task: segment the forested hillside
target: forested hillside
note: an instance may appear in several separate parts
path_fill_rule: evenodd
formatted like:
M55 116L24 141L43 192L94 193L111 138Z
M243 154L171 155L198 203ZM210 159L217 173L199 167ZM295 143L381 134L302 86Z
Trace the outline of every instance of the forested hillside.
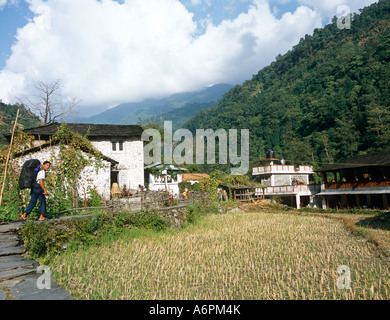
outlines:
M322 29L316 29L312 36L307 35L293 49L283 56L279 55L271 65L263 69L249 81L230 90L216 107L201 111L194 116L185 126L193 131L199 128L250 129L251 137L250 145L251 160L265 156L266 149L275 149L277 156L290 160L314 163L338 161L360 153L390 148L390 69L389 65L390 53L390 0L382 0L354 15L351 28L342 30L337 28L337 19Z
M43 125L39 118L28 110L22 106L18 105L11 105L5 104L0 101L0 146L8 143L7 139L4 136L4 134L12 132L13 124L15 120L18 108L20 111L20 117L18 123L17 130L21 130L38 126Z

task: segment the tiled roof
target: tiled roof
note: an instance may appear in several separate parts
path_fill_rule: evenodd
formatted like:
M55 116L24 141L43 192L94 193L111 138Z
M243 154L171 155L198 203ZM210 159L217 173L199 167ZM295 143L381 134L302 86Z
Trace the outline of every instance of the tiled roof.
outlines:
M194 173L192 174L182 174L182 180L184 181L188 181L197 180L209 177L209 175L208 174Z
M136 125L112 125L90 124L68 124L69 129L84 136L88 134L88 138L99 138L103 137L116 138L140 138L143 132L142 126ZM61 125L60 123L54 123L49 125L35 128L27 129L23 131L30 135L39 136L43 139L46 139L56 133L58 129ZM8 139L10 139L11 134L7 134L4 136Z

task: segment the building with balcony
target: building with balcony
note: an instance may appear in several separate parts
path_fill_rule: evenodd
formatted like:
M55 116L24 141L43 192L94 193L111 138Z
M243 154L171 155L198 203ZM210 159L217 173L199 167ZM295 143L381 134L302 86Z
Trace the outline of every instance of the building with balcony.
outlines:
M390 210L390 150L370 154L357 156L336 164L329 165L317 170L321 177L321 191L319 195L322 199L322 205L323 209L331 208L342 209L356 208L379 209Z
M144 167L145 177L145 181L147 181L147 187L149 191L166 191L172 194L176 197L178 197L180 192L179 189L179 185L182 181L182 172L187 171L187 169L183 168L178 168L172 165L165 165L161 163L154 164Z
M252 171L252 175L260 178L262 185L266 187L265 189L260 188L254 192L258 194L261 192L265 198L271 198L280 197L283 203L292 206L294 206L299 209L303 206L309 205L316 206L315 195L320 192L320 186L316 185L310 184L310 176L314 174L313 168L311 166L303 165L298 166L290 165L286 165L284 160L280 160L274 157L273 152L267 152L267 159L259 160L260 165L253 168Z

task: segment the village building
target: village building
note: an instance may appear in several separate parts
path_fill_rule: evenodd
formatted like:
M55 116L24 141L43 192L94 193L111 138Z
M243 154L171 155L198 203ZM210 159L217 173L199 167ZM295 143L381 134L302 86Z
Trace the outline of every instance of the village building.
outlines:
M390 210L390 150L365 155L361 155L347 159L339 163L326 166L316 171L321 174L321 192L319 195L322 199L322 205L323 209L331 208L342 209L356 208L379 209Z
M74 124L67 124L70 130L88 138L95 149L101 153L103 167L97 172L93 166L85 167L81 174L78 189L80 196L84 196L89 186L93 186L103 198L110 199L111 195L111 188L114 183L117 183L121 189L126 185L127 189L132 190L137 190L139 185L144 185L144 165L143 142L141 138L143 131L142 127L135 125L122 125ZM61 124L55 123L50 125L24 130L26 134L34 136L33 148L25 150L17 156L17 160L20 166L27 160L32 159L38 159L42 161L49 160L55 167L59 149L58 143L52 141L52 137L57 131ZM87 150L82 150L89 159L93 159L93 151ZM12 137L8 133L5 137L9 140Z
M145 172L145 180L147 183L147 189L150 191L166 191L172 194L176 197L180 195L179 185L182 181L182 172L188 170L184 168L178 168L173 165L165 165L161 163L157 163L152 165L147 166L144 168Z
M320 185L310 184L310 176L314 175L313 167L306 165L301 165L297 166L291 165L286 165L285 161L275 158L274 151L268 151L266 159L259 160L260 165L252 168L252 175L260 178L261 184L266 188L256 188L254 194L257 198L261 195L265 198L273 199L278 196L282 203L295 207L298 209L306 205L316 206L316 195L320 190Z

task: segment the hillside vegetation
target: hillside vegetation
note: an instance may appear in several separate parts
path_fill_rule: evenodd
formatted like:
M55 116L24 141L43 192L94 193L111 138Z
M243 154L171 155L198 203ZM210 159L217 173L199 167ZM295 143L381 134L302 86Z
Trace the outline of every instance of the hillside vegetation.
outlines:
M18 119L18 123L17 130L21 130L29 128L36 127L43 124L42 123L39 118L24 107L19 105L10 105L0 102L0 146L8 143L7 139L4 136L4 134L12 132L13 125L15 120L18 108L20 111L20 118Z
M185 126L193 131L200 128L227 129L250 129L250 140L251 160L265 156L265 150L274 149L277 156L297 162L302 161L314 163L338 161L360 153L389 148L390 134L390 70L389 66L390 52L390 1L383 0L362 10L353 16L351 29L337 29L337 19L322 29L315 29L313 35L307 35L287 54L278 56L272 64L258 72L253 78L227 92L221 102L214 107L197 113Z

